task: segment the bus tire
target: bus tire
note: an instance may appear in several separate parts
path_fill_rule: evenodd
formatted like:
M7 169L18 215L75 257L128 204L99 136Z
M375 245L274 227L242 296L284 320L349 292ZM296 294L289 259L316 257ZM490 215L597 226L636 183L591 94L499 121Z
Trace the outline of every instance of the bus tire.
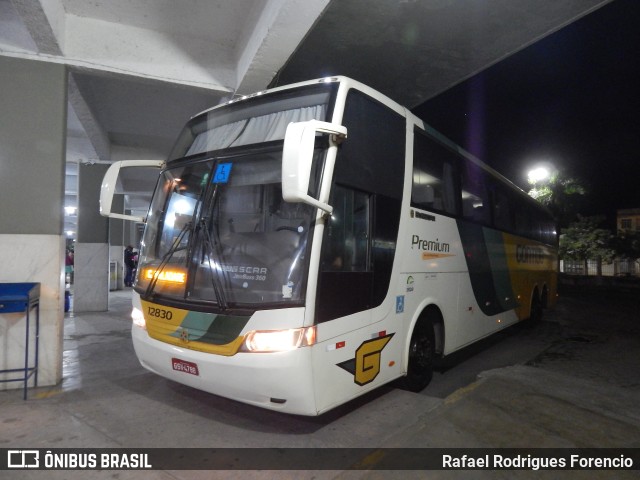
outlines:
M433 325L431 321L425 320L419 320L415 327L410 340L409 349L407 375L402 378L401 385L403 389L414 392L421 392L430 382L433 375L433 365L435 354L435 338Z
M537 324L542 320L544 307L541 299L538 293L537 288L533 294L531 304L530 315L529 319L531 324Z

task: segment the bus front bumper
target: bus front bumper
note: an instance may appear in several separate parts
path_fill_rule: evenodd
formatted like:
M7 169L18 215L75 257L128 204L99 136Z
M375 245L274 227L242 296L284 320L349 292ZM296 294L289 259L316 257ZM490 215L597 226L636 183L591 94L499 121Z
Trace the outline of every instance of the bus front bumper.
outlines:
M284 352L266 353L248 353L240 352L232 356L224 356L201 352L175 346L153 339L140 327L132 325L132 338L135 351L142 366L150 371L173 381L210 393L260 407L292 414L315 416L317 412L312 380L311 349L306 347Z

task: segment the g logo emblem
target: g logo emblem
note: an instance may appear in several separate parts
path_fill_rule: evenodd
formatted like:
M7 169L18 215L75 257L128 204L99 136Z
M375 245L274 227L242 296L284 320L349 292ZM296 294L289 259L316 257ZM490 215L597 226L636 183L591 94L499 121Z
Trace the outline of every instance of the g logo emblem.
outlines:
M354 382L361 386L365 385L371 382L376 378L380 371L381 361L381 352L390 340L392 335L386 336L364 342L356 351L356 365L354 377Z
M354 375L354 382L358 385L363 386L373 381L380 372L381 366L381 353L393 336L392 332L391 334L365 341L358 348L355 353L355 358L337 365Z

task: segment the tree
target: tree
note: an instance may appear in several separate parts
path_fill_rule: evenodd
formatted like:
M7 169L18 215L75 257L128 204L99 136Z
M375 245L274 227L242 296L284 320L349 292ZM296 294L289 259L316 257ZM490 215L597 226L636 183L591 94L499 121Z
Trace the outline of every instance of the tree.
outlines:
M585 268L587 260L598 260L598 275L602 275L601 268L602 262L611 262L616 255L616 251L614 247L614 235L608 230L599 227L605 220L604 216L588 217L583 217L578 214L578 220L572 223L565 229L560 237L559 253L560 259L579 260L585 262Z
M528 193L532 197L547 207L557 220L560 227L565 227L577 217L582 197L587 193L587 189L582 181L574 177L571 177L562 172L556 171L547 179L543 180L530 178L529 182L532 186Z

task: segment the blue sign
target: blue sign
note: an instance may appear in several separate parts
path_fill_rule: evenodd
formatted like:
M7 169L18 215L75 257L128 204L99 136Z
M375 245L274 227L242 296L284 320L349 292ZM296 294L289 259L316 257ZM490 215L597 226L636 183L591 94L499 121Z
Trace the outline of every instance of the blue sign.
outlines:
M214 176L213 175L212 183L227 183L229 179L230 173L232 167L232 163L222 163L217 166Z
M396 312L397 314L405 312L404 311L404 302L405 298L403 294L402 296L397 296L396 299Z

